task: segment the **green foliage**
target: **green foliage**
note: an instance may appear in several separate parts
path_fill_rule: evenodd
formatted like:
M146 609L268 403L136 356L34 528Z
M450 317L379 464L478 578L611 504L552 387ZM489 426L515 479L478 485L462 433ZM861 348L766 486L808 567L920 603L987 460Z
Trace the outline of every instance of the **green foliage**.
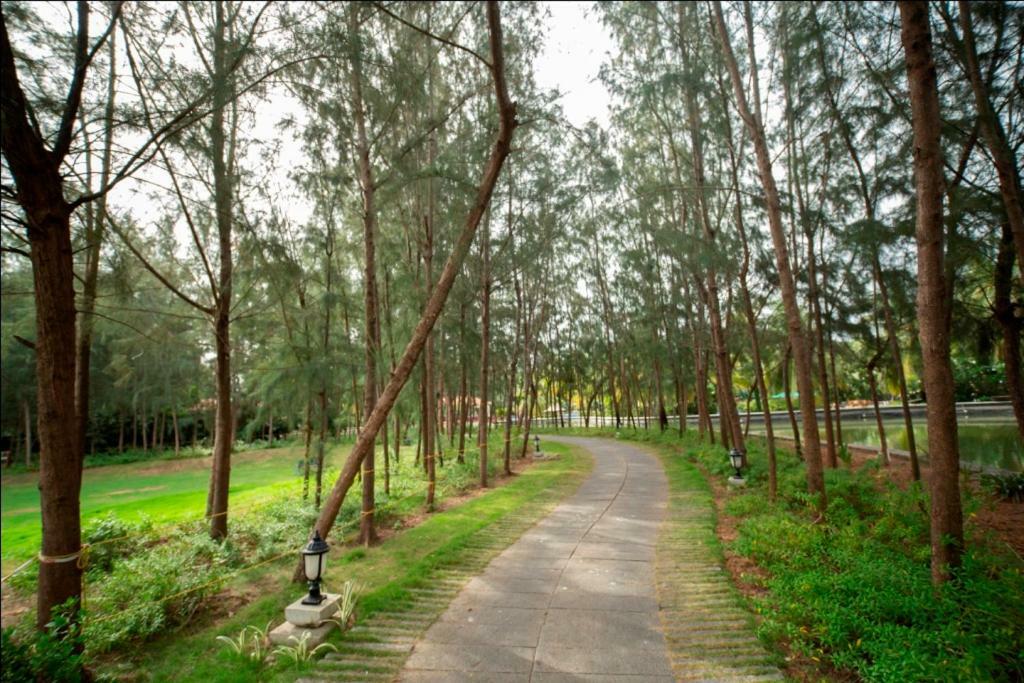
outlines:
M273 651L273 655L280 660L290 662L298 668L307 663L322 652L331 651L337 651L337 647L330 643L323 643L315 647L309 647L310 634L307 630L301 637L290 636L295 645L289 646L278 646Z
M71 620L73 606L70 602L56 609L52 620L43 631L30 631L19 638L13 628L4 628L2 632L2 659L0 679L4 683L24 683L28 681L45 681L49 683L77 683L84 680L82 670L83 660L81 631Z
M1003 499L1020 503L1024 503L1024 473L1006 473L1004 474L983 474L981 478L982 485L998 496Z
M84 543L89 544L88 559L88 570L92 572L107 573L111 571L115 559L122 557L132 552L133 546L132 538L148 533L152 527L151 521L145 517L135 523L129 523L119 518L112 512L102 517L93 519L84 526L82 534Z
M984 364L972 358L953 355L953 369L956 401L987 400L994 396L1005 395L1008 391L1006 385L1006 371L1001 364Z
M873 480L877 465L852 472L846 469L825 470L830 507L824 519L815 523L814 501L807 494L803 464L787 451L778 451L779 489L776 501L766 501L766 460L762 443L749 441L746 491L728 491L724 511L740 520L732 550L752 560L768 574L762 585L768 592L753 603L760 616L759 635L770 643L785 643L790 652L869 681L1012 681L1024 677L1024 569L1018 559L996 554L970 541L964 563L952 581L938 589L931 584L927 497L919 484L905 490ZM731 473L722 448L699 442L694 434L681 439L677 434L623 432L621 437L657 443L698 463L710 476L724 478ZM966 509L977 502L967 499Z
M235 638L224 635L217 635L216 640L226 645L229 651L236 657L248 660L258 664L263 664L269 653L269 640L268 635L270 628L270 623L263 629L249 625L243 627Z

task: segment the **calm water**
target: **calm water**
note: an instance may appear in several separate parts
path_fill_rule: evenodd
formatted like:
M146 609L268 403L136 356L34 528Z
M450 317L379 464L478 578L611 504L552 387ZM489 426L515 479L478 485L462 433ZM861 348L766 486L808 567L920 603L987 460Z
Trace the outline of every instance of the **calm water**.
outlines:
M985 466L1024 472L1024 447L1013 421L972 420L966 419L958 422L958 432L961 460ZM842 426L844 443L880 446L880 441L877 426L874 421L843 421ZM888 447L903 450L908 450L907 431L902 421L883 421ZM915 439L919 450L927 451L927 436L924 417L914 420ZM777 428L780 435L792 435L792 430Z

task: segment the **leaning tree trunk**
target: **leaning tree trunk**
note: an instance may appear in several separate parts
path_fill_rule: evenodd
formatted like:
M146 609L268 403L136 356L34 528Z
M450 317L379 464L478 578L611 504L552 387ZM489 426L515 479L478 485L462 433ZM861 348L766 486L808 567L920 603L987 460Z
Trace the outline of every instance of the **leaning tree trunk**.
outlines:
M964 0L959 1L959 19L962 30L965 61L974 96L980 127L997 173L1000 191L1016 252L1021 279L1024 283L1024 194L1022 190L1017 160L1010 146L998 115L991 103L987 86L982 77L975 41L972 19L971 3Z
M943 210L943 160L940 139L942 124L927 2L898 2L901 19L901 39L905 53L911 106L914 150L914 175L917 199L916 239L918 247L918 277L917 312L924 370L923 383L927 398L927 419L929 443L931 510L932 579L935 584L945 583L960 564L963 551L963 523L959 484L959 457L953 376L950 355L951 312L947 302L947 286L944 265L945 256Z
M505 76L499 8L497 2L492 1L487 4L491 58L489 65L494 81L499 118L498 133L483 173L475 200L438 281L430 293L428 302L408 344L347 459L326 503L321 511L314 528L325 539L328 535L362 461L373 446L376 436L412 372L426 343L428 335L439 317L452 286L469 250L477 228L486 209L506 158L510 150L512 135L517 124L515 104L509 100ZM294 581L301 581L305 574L300 561L293 575Z
M807 482L810 493L816 497L819 510L824 511L827 505L811 371L811 363L799 310L794 279L790 266L785 233L781 218L781 203L773 175L771 159L761 118L752 114L748 106L742 78L732 49L719 0L714 1L715 24L721 41L722 49L732 82L739 112L753 139L759 171L764 190L786 317L788 334L796 362L801 411L804 429L804 456L807 467ZM756 89L757 71L753 66L754 100L759 111L759 95ZM748 32L752 31L752 22L748 16Z

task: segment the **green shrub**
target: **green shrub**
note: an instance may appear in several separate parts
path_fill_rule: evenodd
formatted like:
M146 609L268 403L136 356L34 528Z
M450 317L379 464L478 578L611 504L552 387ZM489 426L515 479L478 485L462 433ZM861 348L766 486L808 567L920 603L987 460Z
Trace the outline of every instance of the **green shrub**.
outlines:
M1024 473L1006 473L1004 474L983 474L981 478L982 485L996 495L1003 499L1019 503L1024 502Z
M821 661L868 681L1009 681L1024 678L1024 582L1020 565L1011 558L998 557L972 546L954 580L937 589L930 580L927 497L918 484L905 491L891 485L879 488L867 471L826 470L829 506L825 519L816 524L808 513L803 468L788 452L780 462L779 505L764 505L762 488L733 495L725 510L741 518L733 551L752 559L770 575L764 584L769 592L756 602L763 619L758 633L769 641L785 641L792 652Z
M30 630L19 638L11 627L3 629L0 644L0 680L4 683L21 683L40 680L49 683L77 683L83 680L82 671L83 660L81 631L69 619L71 608L69 603L55 609L53 619L44 631Z

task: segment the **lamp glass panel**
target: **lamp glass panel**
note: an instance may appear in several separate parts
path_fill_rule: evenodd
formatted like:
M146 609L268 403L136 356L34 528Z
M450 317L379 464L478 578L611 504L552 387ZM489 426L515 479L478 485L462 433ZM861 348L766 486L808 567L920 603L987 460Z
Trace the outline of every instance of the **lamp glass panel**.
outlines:
M315 554L304 555L305 571L307 580L314 581L320 579L323 567L323 555Z

